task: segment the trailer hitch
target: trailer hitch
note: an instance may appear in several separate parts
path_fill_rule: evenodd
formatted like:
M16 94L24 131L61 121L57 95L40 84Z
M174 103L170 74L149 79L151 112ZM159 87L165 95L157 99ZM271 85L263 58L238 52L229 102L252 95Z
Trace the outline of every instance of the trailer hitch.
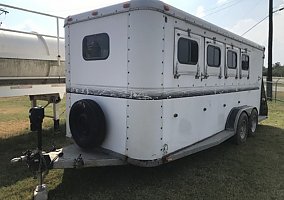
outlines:
M45 174L48 174L48 170L52 169L53 168L53 164L56 159L63 156L63 152L59 152L52 160L47 152L41 152L37 150L28 150L24 152L23 152L22 156L11 159L11 163L24 162L26 162L27 165L29 170L33 173L35 179L37 176L38 171L45 172ZM49 151L52 152L54 151Z
M23 152L22 156L11 159L11 163L24 162L26 162L27 165L30 170L33 174L35 178L39 177L39 184L36 188L34 192L34 198L35 200L40 199L47 199L47 189L46 185L43 184L43 180L48 173L49 169L53 168L53 164L55 160L59 157L63 156L63 152L59 152L51 161L50 155L49 157L48 153L42 151L42 124L44 117L44 108L42 107L34 107L29 110L30 127L31 131L36 131L37 133L37 149L35 150L28 150L24 152ZM53 147L54 152L56 148Z

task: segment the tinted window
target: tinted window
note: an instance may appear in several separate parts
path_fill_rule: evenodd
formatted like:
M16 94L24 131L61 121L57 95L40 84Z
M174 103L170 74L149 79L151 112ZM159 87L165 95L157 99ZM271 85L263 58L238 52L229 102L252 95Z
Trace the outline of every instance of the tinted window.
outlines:
M178 41L178 60L181 64L185 64L196 65L198 61L198 43L195 41L184 38L180 38Z
M228 68L235 69L237 68L237 53L233 51L229 50L227 52L227 64Z
M221 58L221 52L220 48L215 46L209 45L208 44L207 51L207 62L208 66L214 67L218 67L220 66Z
M248 55L244 55L243 53L242 58L242 70L248 70L249 68L249 56Z
M109 38L108 34L104 33L99 33L101 34L97 34L86 36L84 37L82 46L83 52L83 58L86 60L100 60L107 59L109 55Z

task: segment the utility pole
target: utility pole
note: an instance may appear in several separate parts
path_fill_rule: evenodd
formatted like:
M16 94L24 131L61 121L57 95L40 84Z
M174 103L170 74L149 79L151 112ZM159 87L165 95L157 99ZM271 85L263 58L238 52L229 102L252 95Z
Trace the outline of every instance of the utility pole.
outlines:
M266 81L266 88L267 96L268 100L272 100L272 54L273 36L273 0L269 0L269 27L268 44L268 69Z

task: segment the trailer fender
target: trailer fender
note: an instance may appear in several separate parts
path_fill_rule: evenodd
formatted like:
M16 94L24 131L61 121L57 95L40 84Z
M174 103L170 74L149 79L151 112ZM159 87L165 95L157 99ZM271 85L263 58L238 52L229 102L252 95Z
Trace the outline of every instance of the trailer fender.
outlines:
M249 118L253 109L254 109L258 110L254 107L250 106L243 106L239 107L233 107L229 114L226 122L225 129L228 130L235 131L236 133L238 121L241 114L244 112L247 114L248 118Z

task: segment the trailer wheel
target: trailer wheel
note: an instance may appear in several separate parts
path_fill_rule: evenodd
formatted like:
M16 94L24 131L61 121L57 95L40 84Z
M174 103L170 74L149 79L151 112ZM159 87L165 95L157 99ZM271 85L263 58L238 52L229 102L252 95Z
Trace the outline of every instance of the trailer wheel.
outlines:
M258 113L256 109L253 109L249 118L249 133L248 131L249 136L255 136L258 123Z
M88 99L84 99L78 101L73 104L70 110L69 119L69 124L71 133L73 138L77 144L79 146L83 148L92 148L101 145L105 137L106 133L106 126L105 117L103 112L101 108L95 101Z
M238 120L236 133L234 137L235 143L238 144L238 145L246 142L246 140L248 133L248 117L246 113L244 112L242 112Z

